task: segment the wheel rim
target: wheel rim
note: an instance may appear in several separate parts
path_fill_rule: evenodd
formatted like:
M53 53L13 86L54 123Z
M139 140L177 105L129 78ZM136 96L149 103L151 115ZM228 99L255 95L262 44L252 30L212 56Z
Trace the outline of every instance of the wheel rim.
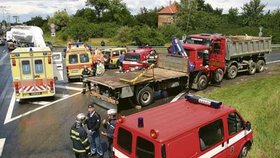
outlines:
M260 60L258 63L258 68L259 70L258 71L262 72L264 69L264 61Z
M230 71L230 75L233 79L237 74L237 72L235 67L232 67Z
M251 65L250 72L253 73L256 71L256 65L252 64L254 65Z
M247 156L248 150L246 146L245 145L242 149L241 154L241 158L245 158Z
M149 102L151 95L149 92L144 92L142 95L141 99L143 103L145 103Z
M206 79L204 78L202 78L199 83L200 87L200 89L202 89L206 87L207 83Z

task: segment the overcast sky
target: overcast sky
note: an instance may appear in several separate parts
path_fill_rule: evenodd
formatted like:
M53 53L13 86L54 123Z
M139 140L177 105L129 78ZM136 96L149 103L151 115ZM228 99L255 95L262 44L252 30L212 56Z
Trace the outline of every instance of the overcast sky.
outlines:
M38 16L46 17L48 15L52 16L55 11L60 10L66 9L69 14L73 14L79 9L85 7L85 0L0 0L0 18L2 22L3 16L7 20L9 16L11 22L14 22L14 16L19 16L20 22L26 21L31 19L31 17ZM141 7L151 8L165 6L169 4L171 0L122 0L133 14L137 13ZM226 14L229 8L234 7L240 8L244 4L249 2L251 0L205 0L206 3L210 3L214 8L218 7L223 9ZM265 10L272 10L280 8L280 0L262 0L262 3L267 4ZM3 15L3 8L6 10ZM178 1L180 0L175 0Z

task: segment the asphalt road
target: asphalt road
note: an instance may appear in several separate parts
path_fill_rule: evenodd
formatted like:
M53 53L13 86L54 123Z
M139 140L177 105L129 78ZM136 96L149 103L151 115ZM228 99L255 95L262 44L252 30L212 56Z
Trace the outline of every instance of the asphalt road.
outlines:
M0 47L0 157L7 158L23 158L27 157L34 158L40 157L41 158L67 158L75 157L71 149L72 145L69 135L70 126L74 123L75 118L78 113L87 111L87 106L91 101L91 97L88 95L84 95L80 94L82 85L78 82L68 83L57 83L57 95L53 98L31 99L21 103L14 99L13 94L12 80L10 67L9 56L5 48L6 47ZM146 108L157 106L171 101L181 91L174 89L167 92L168 96L160 97L154 103ZM126 106L120 113L127 115L138 111L133 106ZM280 51L278 52L267 55L268 62L280 60ZM106 118L106 110L99 107L96 107L98 113L100 113L102 118ZM104 137L103 140L107 140Z

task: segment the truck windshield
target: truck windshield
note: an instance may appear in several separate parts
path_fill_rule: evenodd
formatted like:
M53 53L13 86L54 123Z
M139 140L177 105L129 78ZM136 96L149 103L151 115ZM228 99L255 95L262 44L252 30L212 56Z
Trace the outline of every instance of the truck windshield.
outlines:
M80 61L81 63L85 63L89 62L89 58L88 54L80 54Z
M126 54L124 58L125 61L138 61L136 62L140 61L140 55L138 54Z
M133 152L132 151L132 136L131 132L130 132L125 129L120 127L118 130L117 143L121 148L129 153Z
M153 143L143 138L139 137L137 137L136 152L136 157L139 158L154 158L154 153L155 155L154 151L155 153L154 145Z
M187 37L185 43L194 44L199 44L209 46L211 45L211 40L209 39L203 39L197 38Z

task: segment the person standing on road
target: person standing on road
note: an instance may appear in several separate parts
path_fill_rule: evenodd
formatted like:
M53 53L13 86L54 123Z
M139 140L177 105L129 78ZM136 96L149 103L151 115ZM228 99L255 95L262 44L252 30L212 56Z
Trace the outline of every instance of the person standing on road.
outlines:
M122 69L124 58L124 53L125 52L121 51L121 54L119 58L120 66L120 70L122 73Z
M76 121L72 127L71 128L70 133L70 137L73 143L73 147L72 150L74 151L75 155L76 158L86 158L88 157L88 153L90 153L90 147L86 131L83 127L84 123L84 122L86 118L85 114L81 113L76 116Z
M87 79L90 75L91 72L90 71L87 67L88 66L84 65L84 68L82 72L82 77L83 85L83 89L82 93L85 94L86 92L86 88L88 87L89 92L91 89L91 84L88 80L87 82Z
M115 125L117 121L116 117L117 113L117 110L115 109L111 109L107 111L108 118L103 120L103 125L106 130L106 132L101 131L101 134L107 137L108 141L108 152L109 158L112 158L113 157L112 152L113 137L114 133Z
M99 130L101 121L100 115L96 112L93 104L89 104L88 107L88 114L85 123L87 125L88 131L89 140L91 148L91 156L97 154L98 154L99 158L103 158L103 153L100 136Z

